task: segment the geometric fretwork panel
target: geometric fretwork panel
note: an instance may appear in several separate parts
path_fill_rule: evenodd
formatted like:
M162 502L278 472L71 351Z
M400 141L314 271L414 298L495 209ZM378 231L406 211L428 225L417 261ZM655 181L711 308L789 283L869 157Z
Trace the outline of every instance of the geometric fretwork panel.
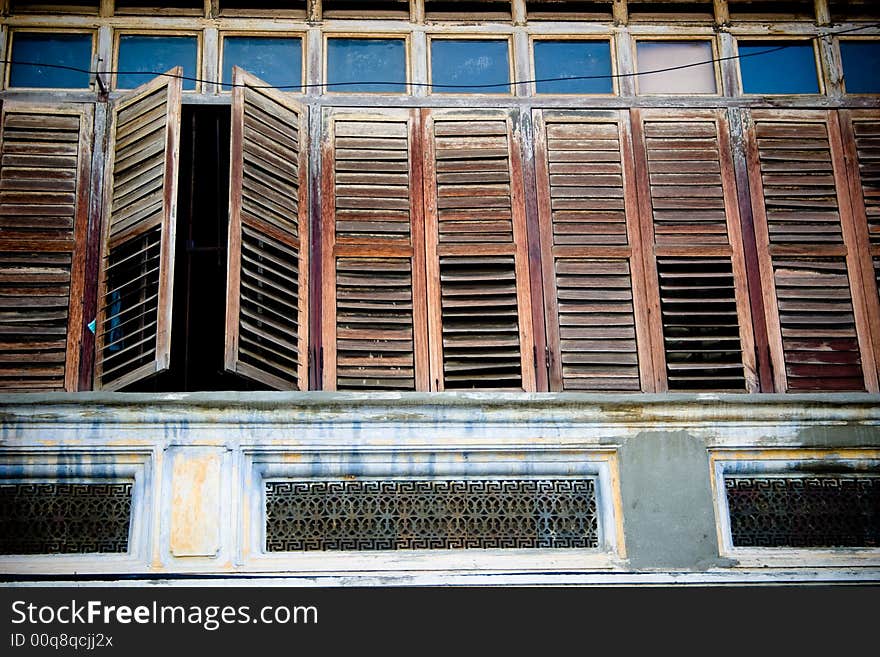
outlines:
M266 551L273 552L320 550L381 550L485 548L489 549L598 548L598 521L594 478L525 480L499 479L486 480L266 481Z
M126 553L128 548L131 513L132 483L116 482L112 483L22 483L0 484L0 555L97 553Z
M867 548L880 546L880 477L860 477L837 475L730 477L724 477L729 510L732 542L735 547L856 547Z

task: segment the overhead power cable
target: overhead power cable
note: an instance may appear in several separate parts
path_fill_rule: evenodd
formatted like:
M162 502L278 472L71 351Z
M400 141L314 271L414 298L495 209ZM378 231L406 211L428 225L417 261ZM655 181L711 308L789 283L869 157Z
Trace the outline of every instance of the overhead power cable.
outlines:
M307 84L273 85L258 85L229 83L167 72L149 71L93 70L58 64L40 63L6 59L0 60L4 64L20 66L28 66L64 70L98 76L107 75L133 75L176 78L197 83L216 84L225 89L240 87L282 90L337 87L360 85L384 86L429 87L433 89L481 89L504 88L513 85L528 85L532 84L584 80L603 80L642 76L676 71L713 64L724 61L760 56L778 52L805 42L823 39L867 29L880 27L880 22L877 22L837 31L814 35L806 39L793 38L782 45L759 51L722 57L646 71L534 79L490 84L444 84L397 81L363 81L327 82Z

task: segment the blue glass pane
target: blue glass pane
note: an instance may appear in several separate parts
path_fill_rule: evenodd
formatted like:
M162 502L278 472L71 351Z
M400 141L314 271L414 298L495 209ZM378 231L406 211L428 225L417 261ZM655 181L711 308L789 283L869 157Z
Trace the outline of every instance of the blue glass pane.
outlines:
M538 93L550 93L607 94L613 92L610 44L606 41L545 41L541 40L534 43L534 57L537 82L536 87ZM583 77L598 76L594 79L578 79L567 81L539 81L556 78Z
M195 78L197 74L198 41L196 37L122 35L119 41L118 69L121 73L117 75L117 89L131 89L151 80L158 74L163 73L176 66L183 66L183 75L190 78ZM196 85L194 80L183 80L183 90L193 90Z
M401 39L352 39L334 38L328 40L327 67L327 82L335 85L328 88L331 92L406 92L406 64L405 41ZM392 84L369 84L383 82Z
M743 85L743 92L751 94L807 94L819 92L816 63L813 47L810 42L790 42L767 40L765 41L739 42L740 63Z
M88 34L71 34L25 33L15 32L13 37L12 60L17 63L12 64L10 74L10 87L49 88L68 88L73 89L88 88L90 83L89 73L49 67L28 65L23 62L67 66L88 71L91 65L92 51L92 36Z
M509 85L508 42L500 40L466 40L436 39L431 42L432 92L440 93L510 93ZM473 87L467 85L493 85L482 87Z
M880 41L840 41L840 48L843 62L844 80L844 85L847 93L880 93Z
M302 47L300 38L248 37L225 37L223 49L223 80L225 89L230 89L233 65L239 66L273 86L284 87L283 91L298 92L302 83Z

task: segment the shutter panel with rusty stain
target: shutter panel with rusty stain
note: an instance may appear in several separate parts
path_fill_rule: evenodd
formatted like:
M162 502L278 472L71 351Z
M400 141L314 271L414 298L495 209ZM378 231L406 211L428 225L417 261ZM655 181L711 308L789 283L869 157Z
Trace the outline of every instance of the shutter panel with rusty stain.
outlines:
M169 367L173 275L181 101L181 82L179 78L162 76L126 94L113 104L105 186L104 213L96 333L95 388L108 390L118 389ZM182 75L180 67L168 72L172 75Z
M379 109L359 111L328 109L324 116L322 219L323 298L323 387L342 390L428 390L428 376L424 268L424 226L421 189L421 164L418 159L417 112L410 110Z
M550 390L627 391L651 390L653 383L647 325L637 207L628 114L617 111L534 111L538 209L541 234L548 342L551 351Z
M758 385L740 225L726 116L722 110L632 110L646 272L648 283L654 365L658 390L758 391Z
M2 108L0 144L0 388L4 391L75 391L77 387L82 329L82 306L84 286L85 240L87 234L93 115L93 106L61 105L30 105L8 102Z
M749 128L749 174L776 387L780 391L839 390L876 390L876 373L870 348L857 245L837 118L825 111L797 111L753 110Z
M535 360L532 333L521 154L511 113L498 111L422 110L425 155L426 237L428 300L432 387L440 390L463 389L535 389Z
M276 388L293 390L307 388L308 214L307 110L304 106L267 87L267 83L236 67L233 76L234 87L231 137L230 212L226 332L226 369Z

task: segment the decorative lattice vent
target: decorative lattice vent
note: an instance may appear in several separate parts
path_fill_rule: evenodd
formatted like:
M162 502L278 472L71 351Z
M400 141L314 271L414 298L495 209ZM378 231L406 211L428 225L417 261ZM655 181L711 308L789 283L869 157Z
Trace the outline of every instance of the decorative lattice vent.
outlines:
M266 481L266 551L271 552L318 550L373 550L482 548L489 549L595 548L599 546L597 505L594 479L494 480Z
M115 482L111 483L20 483L0 484L0 554L124 553L128 551L132 506L132 483Z
M786 547L805 548L836 547L870 548L880 546L880 477L868 476L817 475L813 476L725 476L726 493L729 510L732 542L734 547Z

